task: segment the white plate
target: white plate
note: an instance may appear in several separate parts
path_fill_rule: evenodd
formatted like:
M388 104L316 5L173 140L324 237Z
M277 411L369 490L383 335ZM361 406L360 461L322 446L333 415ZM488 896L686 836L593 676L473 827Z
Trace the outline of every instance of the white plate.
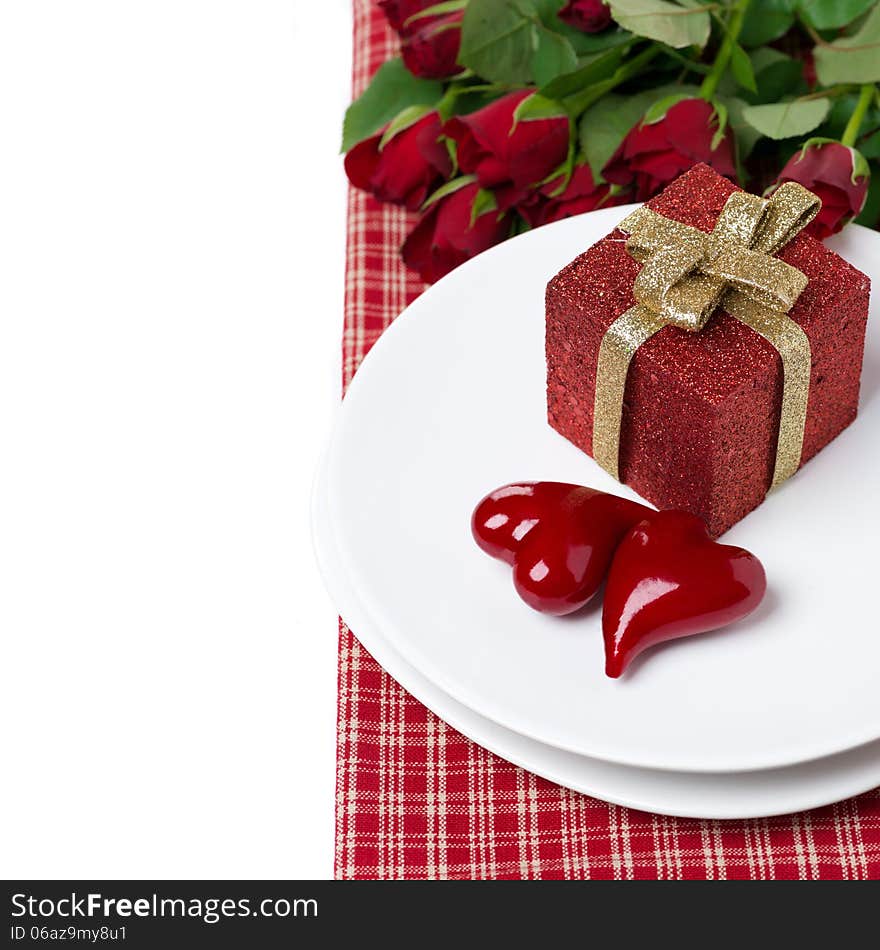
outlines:
M831 757L781 769L723 774L641 769L579 755L542 744L496 724L455 701L403 660L368 614L347 577L333 535L326 489L326 476L323 468L317 476L313 501L313 534L318 562L330 592L340 612L375 659L416 698L462 734L509 761L557 783L607 801L652 812L683 817L714 819L754 818L803 810L836 802L880 785L880 741Z
M605 678L598 608L562 621L531 612L514 594L508 568L479 552L469 534L470 511L484 493L506 481L556 478L636 497L546 425L543 286L558 269L612 228L628 208L612 208L545 226L480 255L429 289L387 330L363 363L344 401L327 455L327 487L343 570L384 637L408 664L454 699L485 718L541 743L622 764L675 770L724 771L774 768L825 756L880 738L880 645L874 537L880 525L876 472L880 469L880 347L875 325L869 329L860 419L724 538L761 556L771 589L755 615L728 630L662 646L620 681ZM880 276L880 234L853 226L834 244L847 258L878 280Z

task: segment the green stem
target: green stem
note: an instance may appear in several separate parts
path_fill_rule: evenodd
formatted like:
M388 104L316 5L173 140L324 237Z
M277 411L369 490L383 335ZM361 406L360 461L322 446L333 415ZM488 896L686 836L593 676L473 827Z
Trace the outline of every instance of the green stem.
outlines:
M859 99L842 135L841 142L844 146L853 147L857 140L862 123L874 97L877 87L871 83L861 86Z
M729 63L739 37L750 0L738 0L733 6L724 39L710 73L706 77L700 89L700 94L703 99L710 100L715 94L721 79Z
M617 86L639 74L645 66L661 52L661 47L653 44L619 67L611 77L570 96L564 100L564 105L571 118L575 119L589 107Z

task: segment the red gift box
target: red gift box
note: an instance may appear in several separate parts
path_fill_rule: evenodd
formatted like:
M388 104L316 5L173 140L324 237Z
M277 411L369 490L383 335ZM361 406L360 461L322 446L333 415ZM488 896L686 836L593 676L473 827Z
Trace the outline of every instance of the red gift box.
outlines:
M703 518L714 537L722 533L762 502L772 482L779 429L783 382L781 359L776 349L753 330L719 309L699 333L668 325L642 344L633 357L626 383L619 447L619 478L659 508L685 509ZM608 327L636 302L632 289L641 266L626 250L626 235L617 228L559 272L548 284L546 295L547 400L549 424L589 455L593 454L593 419L599 348ZM808 283L788 315L805 331L811 347L812 366L800 464L804 464L856 418L870 287L870 279L803 231L776 255L808 277ZM647 204L653 212L710 233L729 196L738 188L704 164L693 167Z

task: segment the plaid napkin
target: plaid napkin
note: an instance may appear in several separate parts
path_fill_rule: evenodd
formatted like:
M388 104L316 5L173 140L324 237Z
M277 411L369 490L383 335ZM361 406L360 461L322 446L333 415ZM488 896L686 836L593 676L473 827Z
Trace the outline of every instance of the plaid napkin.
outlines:
M553 784L504 761L459 734L414 699L384 671L342 622L340 627L335 870L340 879L413 878L820 879L875 879L880 877L880 790L828 808L778 818L730 822L674 819L607 804ZM414 217L352 189L349 195L343 375L346 386L366 353L388 325L425 287L399 260L398 251ZM381 62L397 53L396 40L374 0L354 0L353 92L357 96Z

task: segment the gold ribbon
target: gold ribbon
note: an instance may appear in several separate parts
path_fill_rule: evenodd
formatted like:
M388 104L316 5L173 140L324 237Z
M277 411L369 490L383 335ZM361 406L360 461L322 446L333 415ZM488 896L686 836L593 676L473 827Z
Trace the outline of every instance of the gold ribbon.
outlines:
M675 326L698 333L719 307L764 337L780 354L783 371L783 393L772 488L794 473L800 464L810 382L811 348L805 333L787 314L809 281L802 272L773 256L817 216L821 205L819 198L800 185L792 182L781 185L768 200L739 191L729 197L711 234L662 216L642 205L617 226L628 235L627 252L644 264L633 286L637 304L619 317L607 330L599 348L594 412L593 455L597 462L619 481L620 436L626 381L630 363L639 347L665 326Z

